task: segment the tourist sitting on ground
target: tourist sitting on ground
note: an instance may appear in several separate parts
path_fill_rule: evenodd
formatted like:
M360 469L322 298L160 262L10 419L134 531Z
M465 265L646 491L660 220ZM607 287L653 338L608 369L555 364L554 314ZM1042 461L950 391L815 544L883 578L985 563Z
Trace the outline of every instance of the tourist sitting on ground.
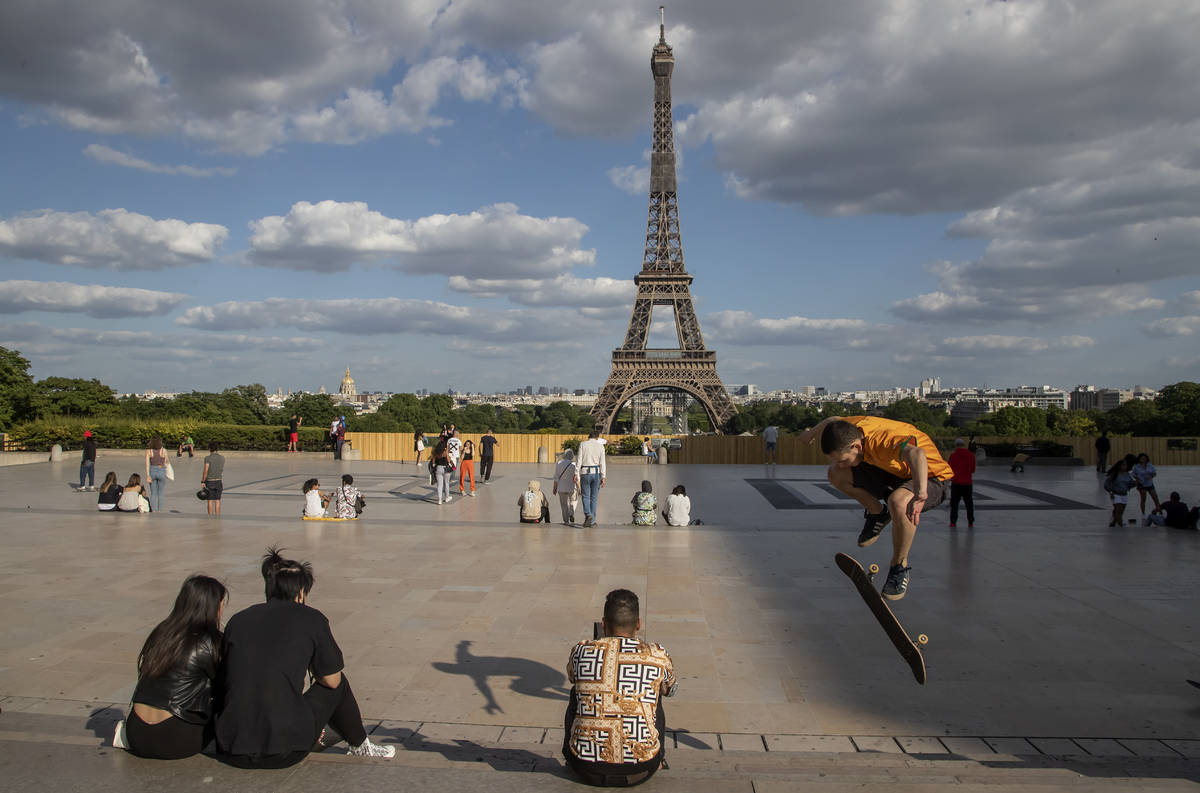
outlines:
M325 729L327 725L350 745L347 754L363 757L393 757L396 747L373 744L367 736L357 702L344 673L343 655L332 634L325 614L305 604L315 581L310 563L283 558L278 550L270 548L261 563L267 602L250 606L231 617L225 631L221 663L219 709L214 722L218 757L241 768L284 768L296 764L321 745L332 745L336 739ZM312 682L306 689L306 679L311 674Z
M227 599L227 590L218 580L204 575L194 575L185 580L169 616L157 625L145 641L138 658L138 680L127 719L117 723L112 745L142 757L157 759L180 759L200 753L212 738L213 690L221 645L220 621Z
M107 474L99 490L97 506L98 510L105 511L115 511L124 489L119 485L116 472L110 470Z
M641 626L638 597L630 590L618 589L607 594L602 622L604 637L577 643L570 655L566 673L572 685L564 723L565 735L562 752L568 764L585 783L597 786L634 786L649 779L662 764L664 757L665 714L660 698L675 694L676 682L672 660L664 647L637 639Z
M690 514L691 503L684 486L681 484L674 487L671 494L667 499L666 508L663 512L664 517L668 525L675 526L687 526L691 523Z
M361 511L365 502L359 489L353 485L353 476L349 474L344 474L341 480L342 484L334 490L330 498L333 505L333 513L334 517L345 519L350 518L356 518Z
M651 481L643 480L641 484L641 489L635 493L631 500L633 508L633 525L655 525L657 516L657 501L653 491Z
M116 510L126 512L147 512L151 511L146 489L142 484L140 475L135 473L130 475L128 482L123 488L116 505Z
M547 498L540 488L540 483L536 480L529 480L526 491L518 496L517 503L520 509L520 523L540 523L549 521L549 503Z
M1169 494L1169 499L1147 517L1147 525L1155 525L1187 530L1197 530L1200 519L1200 506L1189 509L1187 504L1181 501L1180 493L1174 491Z
M316 477L305 481L302 488L305 499L305 505L302 516L311 518L324 517L329 498L321 493L319 489L319 482Z
M185 450L190 458L194 456L194 443L191 436L187 436L180 443L177 450L177 457L181 456Z
M1109 527L1119 526L1123 524L1125 508L1128 502L1128 492L1134 485L1134 481L1129 471L1129 467L1125 459L1120 459L1111 468L1103 484L1104 489L1110 494L1110 498L1113 508Z

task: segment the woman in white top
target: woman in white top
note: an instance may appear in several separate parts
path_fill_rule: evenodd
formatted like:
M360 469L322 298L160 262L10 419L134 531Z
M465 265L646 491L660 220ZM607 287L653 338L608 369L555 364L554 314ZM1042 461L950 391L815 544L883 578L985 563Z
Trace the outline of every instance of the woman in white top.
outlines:
M563 518L563 525L573 525L575 520L575 509L578 503L578 490L576 486L576 478L577 468L574 458L574 450L568 449L563 452L562 457L556 466L552 493L558 495Z
M1146 511L1146 495L1150 495L1154 504L1154 510L1158 511L1161 507L1157 494L1155 482L1156 468L1150 461L1148 454L1142 453L1137 456L1137 462L1132 466L1131 473L1133 478L1137 485L1140 501L1140 508L1143 515Z
M305 498L305 505L303 513L303 517L325 517L325 508L328 503L328 498L322 495L319 489L319 481L315 477L306 481L303 486L303 491Z
M666 503L666 508L663 513L668 525L675 526L687 526L690 522L690 500L683 485L677 485L673 490Z
M120 511L135 512L150 511L150 505L146 497L146 489L141 483L141 477L134 472L130 477L117 503L116 509ZM141 508L144 501L145 509Z

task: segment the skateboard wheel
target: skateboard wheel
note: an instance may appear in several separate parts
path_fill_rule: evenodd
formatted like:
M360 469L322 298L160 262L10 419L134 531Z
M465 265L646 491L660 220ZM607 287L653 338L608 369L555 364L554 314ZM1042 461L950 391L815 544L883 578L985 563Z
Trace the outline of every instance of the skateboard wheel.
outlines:
M923 646L927 644L929 640L927 635L922 633L918 635L917 640L918 643Z
M868 571L872 576L878 574L879 570L880 569L878 565L873 563L869 566Z

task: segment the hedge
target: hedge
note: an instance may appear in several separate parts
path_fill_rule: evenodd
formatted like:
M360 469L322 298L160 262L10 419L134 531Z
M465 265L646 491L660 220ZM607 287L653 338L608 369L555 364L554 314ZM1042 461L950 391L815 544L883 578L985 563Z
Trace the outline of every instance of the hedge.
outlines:
M146 449L155 434L161 435L165 448L174 449L187 435L192 437L198 451L206 450L211 442L216 441L222 450L239 451L284 451L287 447L287 427L275 425L252 425L206 424L196 421L178 420L140 421L125 419L77 419L60 418L36 421L14 427L9 434L9 440L29 450L43 451L58 443L65 450L81 450L84 430L92 430L95 442L102 448L125 449ZM302 428L299 433L301 448L310 451L332 448L326 428Z

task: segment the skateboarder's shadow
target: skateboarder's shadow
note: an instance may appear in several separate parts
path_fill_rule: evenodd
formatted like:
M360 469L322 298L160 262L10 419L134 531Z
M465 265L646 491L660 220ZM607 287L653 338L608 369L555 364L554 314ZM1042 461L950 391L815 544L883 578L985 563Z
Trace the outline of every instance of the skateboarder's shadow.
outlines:
M475 656L470 653L471 640L463 640L456 645L456 663L435 662L431 665L439 671L449 674L460 674L470 677L486 700L485 710L490 714L504 712L497 701L488 680L492 677L505 677L512 678L508 688L519 694L541 698L568 701L569 695L564 674L546 664L519 657Z

